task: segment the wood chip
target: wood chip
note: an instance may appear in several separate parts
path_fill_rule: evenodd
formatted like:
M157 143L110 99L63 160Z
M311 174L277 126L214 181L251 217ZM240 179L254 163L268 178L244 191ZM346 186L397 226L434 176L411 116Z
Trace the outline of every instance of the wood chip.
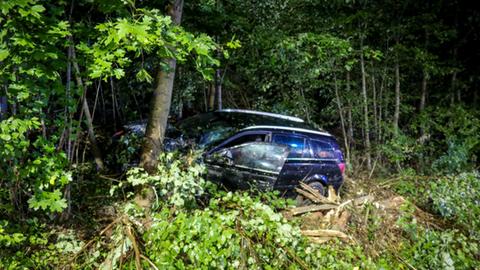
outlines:
M339 230L341 231L346 230L348 222L351 216L351 213L348 211L346 210L342 212L339 218L334 221L333 229Z
M332 185L328 186L328 196L327 200L330 201L335 202L339 201L339 197L336 192Z

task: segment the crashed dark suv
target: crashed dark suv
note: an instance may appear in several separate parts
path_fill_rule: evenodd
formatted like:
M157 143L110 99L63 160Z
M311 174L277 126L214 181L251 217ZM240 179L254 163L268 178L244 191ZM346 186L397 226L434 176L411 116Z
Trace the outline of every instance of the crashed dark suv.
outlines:
M343 176L345 165L342 153L334 137L330 134L312 127L299 118L270 113L244 110L234 110L228 109L197 115L180 122L177 126L183 141L195 142L198 147L204 149L203 159L208 169L208 179L217 182L234 189L245 189L254 188L262 190L278 190L285 194L292 194L295 187L302 181L310 185L325 195L327 186L331 185L338 192L343 182ZM167 140L166 144L172 143Z

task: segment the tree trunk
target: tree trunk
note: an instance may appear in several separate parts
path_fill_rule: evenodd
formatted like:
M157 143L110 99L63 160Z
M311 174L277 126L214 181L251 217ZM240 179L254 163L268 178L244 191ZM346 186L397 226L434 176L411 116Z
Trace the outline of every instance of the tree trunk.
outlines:
M362 39L361 46L360 62L361 66L362 94L363 99L364 121L364 138L365 152L367 164L367 167L370 171L371 167L371 163L370 142L370 138L369 134L370 130L369 128L368 109L368 100L366 86L366 76L364 59L363 50L363 41Z
M222 101L222 79L221 72L220 68L217 68L215 74L215 90L217 105L217 109L220 110L221 110L223 106Z
M452 75L451 82L451 104L452 106L455 102L455 97L460 95L457 88L457 71L454 71Z
M421 98L419 108L419 112L421 113L424 111L426 103L427 93L427 74L425 70L423 73L421 88Z
M334 75L334 86L336 98L336 101L339 113L341 126L342 130L342 134L344 139L344 144L346 153L347 167L348 168L350 168L350 151L347 136L345 125L345 121L343 111L343 106L342 106L338 90L338 87L336 75Z
M377 122L378 126L378 134L377 143L382 143L383 141L383 137L382 139L383 133L382 128L384 100L383 99L383 92L385 85L385 76L386 70L384 70L381 80L379 93L378 98L378 118ZM379 154L379 153L380 152L376 153Z
M394 113L393 126L394 134L397 135L398 133L399 126L400 108L400 72L399 67L398 54L397 54L395 62L395 68L394 66L395 72L395 109Z
M163 60L168 68L167 70L161 69L157 72L156 80L157 84L154 90L151 104L150 105L150 114L147 125L146 130L141 157L140 166L150 173L156 170L158 157L161 151L169 114L176 66L176 59L172 58ZM167 6L167 12L175 24L180 25L183 7L183 0L176 0Z
M375 138L371 139L378 143L378 133L379 135L378 128L378 118L377 108L378 110L377 102L376 83L375 74L374 76L373 67L372 69L372 94L374 121L374 133L373 131L374 137Z
M215 109L215 102L216 90L215 85L214 85L211 83L209 83L208 100L208 111L214 111Z
M80 75L80 70L78 64L76 60L75 48L71 44L72 56L72 63L75 75L77 86L84 91L82 101L82 110L84 113L86 121L89 140L91 144L92 152L95 162L97 166L97 170L103 170L104 168L103 160L96 139L93 124L93 120L90 112L86 94L88 90L84 87L82 79Z
M352 110L352 105L350 99L348 99L348 134L350 146L349 148L352 149L353 143L353 134L354 136L353 129ZM351 72L347 71L346 78L346 87L348 95L351 95L351 86L350 84L351 80L350 73Z

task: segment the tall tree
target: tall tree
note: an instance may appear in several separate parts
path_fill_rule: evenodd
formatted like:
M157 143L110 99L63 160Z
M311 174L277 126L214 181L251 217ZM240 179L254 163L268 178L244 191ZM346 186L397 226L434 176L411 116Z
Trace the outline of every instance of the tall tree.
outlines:
M176 59L173 57L168 59L163 60L164 67L161 67L157 73L156 78L157 84L154 90L150 107L150 113L146 130L141 157L140 165L149 172L151 172L156 168L158 155L161 151L167 125L168 117L170 109L176 65ZM174 0L173 3L169 3L167 6L167 13L175 24L180 25L183 8L183 0Z
M362 93L363 101L364 126L364 141L366 153L367 168L369 169L371 168L370 137L370 133L368 111L368 100L366 86L366 76L365 65L364 54L363 41L363 37L361 37L361 42L360 46L361 46L360 56L361 78L362 83L361 84Z

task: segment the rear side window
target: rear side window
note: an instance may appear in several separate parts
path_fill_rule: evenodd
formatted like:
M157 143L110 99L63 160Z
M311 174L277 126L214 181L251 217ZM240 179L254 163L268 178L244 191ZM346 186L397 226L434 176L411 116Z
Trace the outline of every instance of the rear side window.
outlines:
M330 142L318 140L311 140L311 143L314 157L316 158L331 159L338 159L337 155L336 150L332 145Z
M305 150L305 139L301 137L284 135L280 134L275 134L274 136L273 134L272 142L282 145L285 145L290 147L290 153L287 158L302 158L304 154Z

